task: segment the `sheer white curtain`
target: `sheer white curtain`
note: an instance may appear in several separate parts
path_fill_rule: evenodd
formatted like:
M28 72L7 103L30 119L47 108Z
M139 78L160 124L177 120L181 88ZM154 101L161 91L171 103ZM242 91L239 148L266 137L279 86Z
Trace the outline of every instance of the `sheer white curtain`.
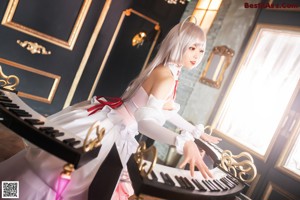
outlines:
M284 167L288 168L290 170L298 175L298 178L300 178L300 130L299 128L293 147L289 153L288 159L286 161L284 165Z
M253 41L247 55L242 61L234 81L223 102L214 121L214 128L253 150L263 156L266 152L282 116L300 78L300 32L274 29L261 27L257 29L257 36Z

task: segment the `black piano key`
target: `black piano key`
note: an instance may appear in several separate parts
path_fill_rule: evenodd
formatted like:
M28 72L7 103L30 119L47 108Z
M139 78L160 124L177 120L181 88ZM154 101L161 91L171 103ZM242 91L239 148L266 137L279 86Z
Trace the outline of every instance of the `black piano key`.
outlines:
M33 116L24 110L18 109L12 108L14 109L10 108L9 111L13 112L15 114L20 117L31 117Z
M152 180L154 181L158 181L158 178L155 172L152 170L151 172Z
M73 146L80 143L80 141L76 140L74 139L76 138L70 138L68 139L64 139L63 142L70 146L75 147Z
M24 121L25 121L32 125L43 125L44 123L44 122L37 119L24 119Z
M75 138L68 138L70 139L66 139L62 140L63 142L67 144L73 141L75 141Z
M59 137L64 136L64 133L62 132L55 132L48 134L49 136L54 137Z
M226 176L226 177L223 178L229 182L229 183L233 185L234 188L235 186L239 184L237 182L237 184L233 181Z
M195 190L195 188L191 182L185 177L183 179L186 184L188 189L191 190Z
M164 173L162 172L160 172L160 174L162 178L166 185L167 183L169 185L168 181Z
M229 183L233 185L235 185L237 184L226 176L222 178L224 178L224 180L225 180Z
M58 130L53 129L49 129L44 131L47 135L48 134L58 133L60 131Z
M76 141L69 142L68 145L72 147L73 147L78 144L80 144L80 141L78 140L74 140Z
M210 184L209 184L204 180L202 180L202 182L210 191L214 191L214 188L211 187Z
M224 177L223 177L219 179L221 180L220 181L230 188L233 188L232 185L233 184L224 179Z
M231 189L235 187L235 185L230 182L226 179L225 178L225 177L221 178L220 181L221 181L230 188L231 188Z
M55 130L54 129L53 127L39 127L39 130L43 131L42 132L51 130Z
M7 102L0 102L0 104L4 106L4 107L13 108L18 108L20 107L16 104Z
M183 184L184 184L184 188L187 189L188 189L188 185L187 184L184 180L184 177L181 176L179 177Z
M6 96L0 96L0 101L5 102L12 102L12 100Z
M234 177L228 174L226 177L230 180L236 185L240 184L239 183L239 181Z
M177 176L175 176L175 178L180 186L185 189L187 189L187 187L185 183L184 182L181 177Z
M200 192L201 191L207 191L205 187L203 187L201 183L196 179L192 179L192 182L196 185Z
M228 190L228 187L227 187L221 182L217 179L214 179L213 182L217 185L224 191Z
M168 173L165 173L165 175L172 186L175 186L175 183L174 182Z
M202 180L202 181L205 185L206 186L211 190L209 191L215 192L220 191L216 188L214 187L216 186L214 186L206 180Z
M59 131L54 129L47 129L43 131L44 133L52 137L56 137L57 134L59 134Z
M169 181L169 180L167 176L162 172L160 172L160 174L162 178L165 183L166 184L172 186L174 185Z
M212 180L207 180L208 183L213 187L215 187L213 188L217 191L221 191L221 189L215 184L214 184Z

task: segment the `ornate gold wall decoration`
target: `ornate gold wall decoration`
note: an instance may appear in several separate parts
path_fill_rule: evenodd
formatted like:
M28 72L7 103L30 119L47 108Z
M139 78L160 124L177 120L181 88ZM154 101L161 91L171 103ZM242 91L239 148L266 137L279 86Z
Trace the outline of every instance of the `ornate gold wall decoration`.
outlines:
M237 155L233 155L231 151L227 150L226 150L222 152L222 155L220 167L221 167L225 170L232 173L234 176L247 183L248 183L252 182L255 178L257 174L257 170L252 157L248 152L243 152ZM241 161L237 160L243 158L244 156L244 160Z
M221 84L222 83L225 71L228 67L234 54L234 51L226 46L215 46L208 59L208 62L200 77L200 82L215 88L220 88Z
M6 9L4 16L2 20L2 25L16 30L32 36L46 41L56 45L60 46L69 50L72 50L75 44L80 31L88 11L91 4L92 0L84 0L81 7L79 13L78 11L78 16L74 24L73 28L67 41L52 36L33 29L20 24L13 21L13 18L18 6L19 0L10 0Z
M142 45L143 45L145 38L146 40L147 34L144 32L140 32L138 33L133 37L132 42L132 46L136 46L138 47Z
M0 63L2 63L8 65L8 66L18 68L18 69L33 73L44 77L47 78L53 79L53 83L48 96L46 97L38 96L34 94L31 94L18 90L18 96L30 99L41 102L51 104L59 84L61 77L57 75L44 71L40 70L11 61L1 58L0 59Z
M19 83L19 79L18 77L14 75L10 75L8 76L3 73L2 68L0 65L0 84L1 84L0 86L4 88L12 91L16 90L16 87Z
M35 42L25 41L23 42L19 40L17 40L17 42L21 47L25 48L29 51L30 51L31 54L35 54L50 55L51 53L51 51L47 51L45 47Z
M154 24L154 30L156 30L157 31L155 35L154 39L152 42L151 47L145 60L142 70L145 68L150 58L152 52L154 48L157 41L158 37L160 33L160 27L159 22L156 21L151 18L150 18L139 12L132 9L127 9L125 10L124 10L120 18L117 26L113 36L110 43L103 60L99 69L93 85L89 95L88 99L91 99L95 92L96 88L101 76L107 61L109 57L118 35L125 17L128 17L134 14L140 17L141 18L146 20L153 24Z

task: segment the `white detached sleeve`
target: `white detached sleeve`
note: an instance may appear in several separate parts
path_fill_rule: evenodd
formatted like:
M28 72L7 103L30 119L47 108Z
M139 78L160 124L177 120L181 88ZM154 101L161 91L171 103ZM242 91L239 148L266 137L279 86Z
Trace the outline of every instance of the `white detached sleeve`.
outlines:
M186 137L184 141L182 139L179 135L172 131L167 129L168 128L163 127L164 122L165 124L166 119L162 108L165 102L164 100L160 100L156 99L153 95L150 95L150 96L146 105L146 106L138 108L138 109L135 113L135 117L138 124L138 128L139 132L147 136L148 137L163 143L170 145L175 145L178 152L178 153L182 154L184 143L187 141ZM194 140L193 139L193 138L189 138L188 140Z
M204 125L202 124L194 125L189 122L186 120L181 116L177 113L173 113L172 115L169 115L168 121L177 127L184 131L186 131L190 133L195 139L199 139L202 134L203 132L204 134Z

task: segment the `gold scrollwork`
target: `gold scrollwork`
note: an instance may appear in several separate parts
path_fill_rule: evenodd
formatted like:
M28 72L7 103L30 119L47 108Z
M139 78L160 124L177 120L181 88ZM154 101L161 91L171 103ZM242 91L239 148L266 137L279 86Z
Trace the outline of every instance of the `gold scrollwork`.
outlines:
M248 183L252 182L255 178L257 174L257 170L252 157L248 152L243 152L237 155L233 155L231 151L227 150L226 150L222 152L222 155L220 167L229 172L233 173L234 176L247 183ZM243 157L247 158L246 159L239 162L235 159L239 159Z
M89 129L83 144L83 149L86 153L87 152L97 147L99 147L103 138L105 133L105 129L103 128L100 129L101 125L99 121L98 121L94 123ZM89 139L90 136L94 129L96 129L96 133L97 137L94 139Z
M35 42L25 41L23 42L19 40L17 40L17 42L21 47L25 48L29 51L30 51L31 54L35 54L50 55L51 53L51 51L47 51L45 47Z
M138 148L137 147L137 151L134 156L135 160L138 165L138 167L140 171L141 176L145 177L149 175L152 171L157 161L157 151L155 147L153 145L147 149L146 148L146 143L144 142L140 142L140 144ZM143 157L148 156L149 156L150 152L152 156L152 160L150 168L149 167L148 171L145 170L146 164L144 161L146 159Z
M0 81L1 87L3 87L4 88L12 91L16 90L16 87L19 83L19 79L18 77L14 75L10 75L8 76L3 73L2 68L0 65ZM13 80L13 82L10 81Z

